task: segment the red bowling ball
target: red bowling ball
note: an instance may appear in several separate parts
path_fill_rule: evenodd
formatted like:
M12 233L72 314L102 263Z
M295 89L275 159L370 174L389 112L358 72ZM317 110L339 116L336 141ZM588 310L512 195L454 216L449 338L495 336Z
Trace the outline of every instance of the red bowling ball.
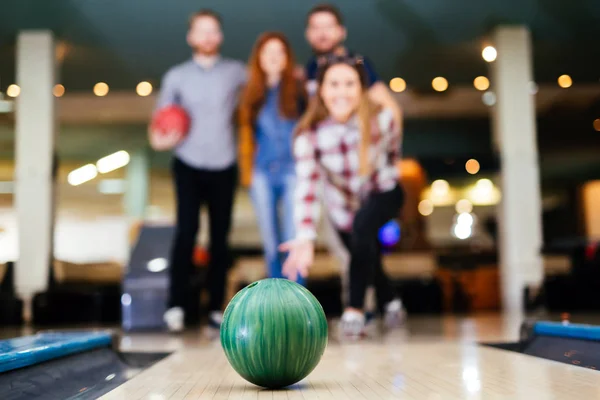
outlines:
M156 149L165 149L173 147L178 143L184 139L188 132L190 127L190 119L188 114L185 109L177 105L169 105L158 110L154 115L151 122L149 131L151 142Z

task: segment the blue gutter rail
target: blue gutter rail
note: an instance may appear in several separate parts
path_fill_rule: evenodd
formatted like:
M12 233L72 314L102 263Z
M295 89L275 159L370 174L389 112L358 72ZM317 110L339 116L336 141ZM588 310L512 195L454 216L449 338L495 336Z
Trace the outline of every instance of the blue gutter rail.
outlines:
M534 322L533 331L534 335L539 336L547 336L595 341L600 341L600 326L581 324L572 324L568 323L564 324L559 322L541 322Z
M0 340L0 373L29 366L54 359L99 348L108 347L112 345L113 337L110 332L103 331L101 332L64 332L42 333L35 335L16 338L5 340Z

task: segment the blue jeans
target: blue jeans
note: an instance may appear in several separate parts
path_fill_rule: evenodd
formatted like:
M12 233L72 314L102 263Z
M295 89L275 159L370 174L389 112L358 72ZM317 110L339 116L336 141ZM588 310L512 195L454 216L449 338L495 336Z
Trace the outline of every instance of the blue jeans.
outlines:
M259 168L254 168L250 194L253 202L262 239L264 252L267 265L267 273L270 278L282 278L282 265L285 259L285 255L279 252L278 247L283 242L294 239L295 235L294 218L294 205L293 198L296 179L293 172L273 172L265 171ZM305 285L305 279L301 277L297 281L300 285Z

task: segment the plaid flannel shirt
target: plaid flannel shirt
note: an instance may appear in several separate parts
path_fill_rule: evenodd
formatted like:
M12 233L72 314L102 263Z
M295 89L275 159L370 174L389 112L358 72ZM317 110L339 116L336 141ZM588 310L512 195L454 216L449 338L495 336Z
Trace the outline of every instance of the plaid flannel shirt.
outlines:
M354 217L364 199L372 192L384 192L393 189L398 181L397 161L400 155L400 133L389 110L384 110L378 114L373 125L369 159L373 168L368 177L361 177L359 173L359 154L360 132L357 117L344 124L338 123L331 120L324 121L315 130L301 133L294 142L294 153L296 160L295 216L297 239L315 239L320 215L321 200L323 200L329 217L336 228L343 231L351 231Z

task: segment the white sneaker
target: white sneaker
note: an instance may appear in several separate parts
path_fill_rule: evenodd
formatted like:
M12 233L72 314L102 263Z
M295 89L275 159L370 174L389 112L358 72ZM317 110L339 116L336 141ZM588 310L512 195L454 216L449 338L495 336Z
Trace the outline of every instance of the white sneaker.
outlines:
M212 340L219 338L220 330L221 325L223 320L223 313L219 311L213 311L209 313L208 318L207 324L204 330L205 336L207 339Z
M361 336L364 332L366 323L366 319L364 314L358 311L350 310L346 310L343 314L340 321L340 333L344 336L357 337Z
M213 311L209 313L208 322L208 324L211 328L216 329L220 329L223 319L223 313L219 311Z
M384 323L387 329L391 329L396 328L400 326L405 322L406 316L406 312L403 307L402 303L400 299L395 299L387 304L385 308Z
M181 332L184 328L184 310L180 307L174 307L167 310L164 314L163 319L166 324L169 331L174 333Z

